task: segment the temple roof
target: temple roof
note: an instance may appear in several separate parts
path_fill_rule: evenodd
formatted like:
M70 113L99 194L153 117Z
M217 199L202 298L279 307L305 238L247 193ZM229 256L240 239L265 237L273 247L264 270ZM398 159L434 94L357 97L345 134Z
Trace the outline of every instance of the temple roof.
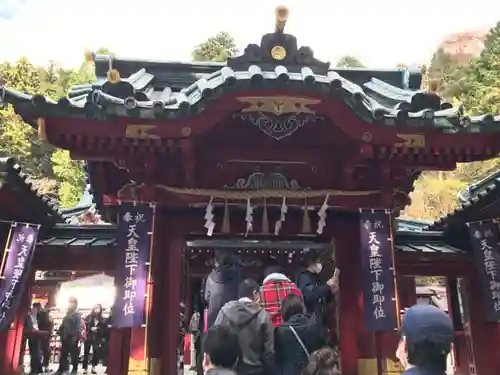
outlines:
M47 196L40 194L29 180L27 175L22 171L20 166L16 163L14 158L10 157L0 158L0 191L7 189L9 194L3 198L8 200L8 202L2 202L0 211L4 220L22 220L29 222L40 224L59 222L63 221L61 212L56 201Z
M275 32L263 35L260 44L249 44L241 56L231 57L224 63L205 62L195 63L124 59L105 55L88 54L87 58L94 63L97 79L94 83L72 87L67 97L55 102L40 95L31 96L0 86L0 104L12 103L25 120L33 122L35 117L70 117L106 120L118 115L146 119L177 119L197 114L206 108L207 102L226 93L245 92L260 90L292 90L296 92L329 95L333 98L343 100L362 120L389 126L398 125L435 127L445 132L498 132L500 117L489 115L465 117L461 109L443 101L438 95L420 90L422 76L420 72L406 69L375 70L371 69L331 69L329 63L318 60L309 46L298 47L296 36L284 33L285 20Z
M96 203L94 201L94 195L91 188L90 184L87 184L80 200L74 207L62 209L60 210L63 217L66 223L71 224L77 224L82 215L84 215L88 213L93 214L97 213L96 207ZM86 178L89 179L89 177Z
M31 96L0 86L0 104L12 103L27 122L35 117L69 117L99 119L105 120L112 116L124 116L148 119L177 119L196 114L204 110L208 101L226 93L256 90L292 90L296 92L326 94L342 100L363 120L384 125L433 126L445 132L499 131L500 117L487 116L464 117L461 109L443 101L438 95L419 90L421 73L405 69L381 70L359 69L328 69L319 74L314 72L313 67L305 64L297 72L283 65L267 67L255 62L244 69L226 64L206 63L202 64L122 60L108 56L96 56L97 82L73 87L67 97L56 102L39 95ZM103 76L105 72L101 65L111 66L127 77L116 82L111 82Z
M458 197L461 203L459 207L441 218L430 224L428 228L432 230L438 230L449 229L458 226L464 226L466 222L469 222L498 217L500 209L500 171L497 171L484 179L472 185L460 192Z

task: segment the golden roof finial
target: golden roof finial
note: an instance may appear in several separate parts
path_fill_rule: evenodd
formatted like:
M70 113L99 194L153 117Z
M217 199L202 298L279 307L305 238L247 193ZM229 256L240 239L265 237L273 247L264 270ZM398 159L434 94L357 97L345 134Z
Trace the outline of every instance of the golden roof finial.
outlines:
M288 19L289 13L289 9L285 6L278 6L275 11L276 23L276 27L275 32L278 33L283 33Z
M107 78L108 82L113 83L117 83L121 81L120 73L116 69L112 69L107 72Z

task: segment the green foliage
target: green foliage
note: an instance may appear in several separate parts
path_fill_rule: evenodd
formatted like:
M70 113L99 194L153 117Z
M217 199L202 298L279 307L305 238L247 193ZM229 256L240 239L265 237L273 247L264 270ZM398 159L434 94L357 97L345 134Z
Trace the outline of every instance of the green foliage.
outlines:
M446 100L450 101L454 98L460 95L461 89L460 81L463 79L466 74L466 61L459 59L459 58L446 53L443 49L439 49L434 54L426 73L427 86L432 91L437 90L440 95Z
M435 220L443 216L457 208L459 204L457 197L459 191L465 188L468 184L451 176L447 176L442 173L437 174L432 172L426 172L415 182L415 190L411 194L412 204L403 211L402 216L415 219L430 220Z
M59 178L59 198L61 207L72 207L78 203L84 190L85 175L83 167L84 167L83 162L72 160L70 156L69 151L58 149L52 155L51 161L52 159L54 174Z
M68 207L77 203L83 191L85 177L82 162L72 162L69 158L69 153L56 149L46 142L39 139L35 130L29 125L23 122L21 118L15 114L12 106L6 108L0 110L0 156L13 156L23 166L23 171L29 175L34 185L40 187L44 194L48 194L59 198L61 206ZM22 58L13 64L6 62L0 65L0 79L6 87L31 94L42 94L53 99L58 99L66 95L71 86L78 84L88 83L94 80L95 76L92 69L85 63L75 70L63 69L53 62L49 63L47 67L34 67L26 58Z
M460 99L469 114L476 114L491 113L496 114L500 113L500 21L496 26L491 29L486 38L485 43L485 47L478 58L472 61L466 72L465 76L461 81L461 92Z
M442 50L436 51L427 72L427 86L435 85L440 95L454 104L463 104L466 113L473 115L486 113L495 114L500 114L500 22L490 30L485 42L485 47L479 57L468 56L449 56ZM414 218L435 220L458 206L457 192L463 188L485 178L500 169L500 157L486 161L458 164L455 171L443 173L426 173L415 183L415 190L411 196L413 204L402 213L406 216Z
M207 61L224 62L230 57L234 56L238 51L234 38L226 32L220 32L209 38L204 42L195 47L192 53L192 57L194 61Z
M0 155L5 156L15 156L22 165L26 166L28 174L36 174L36 168L31 161L31 138L36 134L32 127L24 123L20 117L16 115L12 107L8 107L0 111ZM21 58L14 64L6 63L0 64L0 78L6 86L21 91L34 94L40 91L40 81L37 69L25 58Z
M340 58L336 65L336 67L343 68L363 68L365 67L361 62L360 60L353 56L344 56Z
M30 126L25 124L15 113L12 107L10 106L0 111L0 155L4 157L13 155L17 156L18 160L22 162L27 160L31 154L30 150L31 146L29 139L34 132L34 131Z

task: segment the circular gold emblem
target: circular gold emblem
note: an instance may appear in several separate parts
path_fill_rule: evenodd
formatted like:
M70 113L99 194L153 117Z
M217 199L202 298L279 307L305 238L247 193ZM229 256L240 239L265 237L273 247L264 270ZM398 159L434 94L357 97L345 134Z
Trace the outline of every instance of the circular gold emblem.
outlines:
M284 47L277 45L279 46L274 46L271 50L271 55L274 60L278 60L280 61L286 58L287 53Z

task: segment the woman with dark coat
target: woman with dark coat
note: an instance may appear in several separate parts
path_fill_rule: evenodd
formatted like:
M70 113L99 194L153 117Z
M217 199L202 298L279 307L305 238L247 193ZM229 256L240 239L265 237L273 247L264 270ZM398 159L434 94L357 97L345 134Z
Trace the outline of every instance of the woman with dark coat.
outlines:
M285 322L275 329L275 358L277 370L279 374L288 375L299 375L303 369L307 366L309 355L316 350L322 347L325 343L325 339L322 327L314 318L305 314L305 307L302 298L293 294L289 294L283 302L280 310Z
M218 252L216 254L214 268L207 278L205 286L204 298L205 302L208 306L206 328L211 328L215 321L220 310L225 303L238 299L238 287L242 279L242 275L241 268L237 262L236 258L231 253Z
M91 374L97 374L96 367L99 362L101 351L102 338L105 330L105 321L102 315L102 306L98 304L94 306L92 311L85 319L87 337L84 346L84 354L82 368L83 366L83 373L86 374L88 366L90 350L92 348L92 364Z
M322 263L319 255L312 251L305 253L303 261L305 268L300 271L296 280L296 284L302 293L308 314L314 314L316 319L325 326L327 325L327 319L328 305L334 301L334 296L338 289L338 279L333 275L324 282L320 276L322 269Z

